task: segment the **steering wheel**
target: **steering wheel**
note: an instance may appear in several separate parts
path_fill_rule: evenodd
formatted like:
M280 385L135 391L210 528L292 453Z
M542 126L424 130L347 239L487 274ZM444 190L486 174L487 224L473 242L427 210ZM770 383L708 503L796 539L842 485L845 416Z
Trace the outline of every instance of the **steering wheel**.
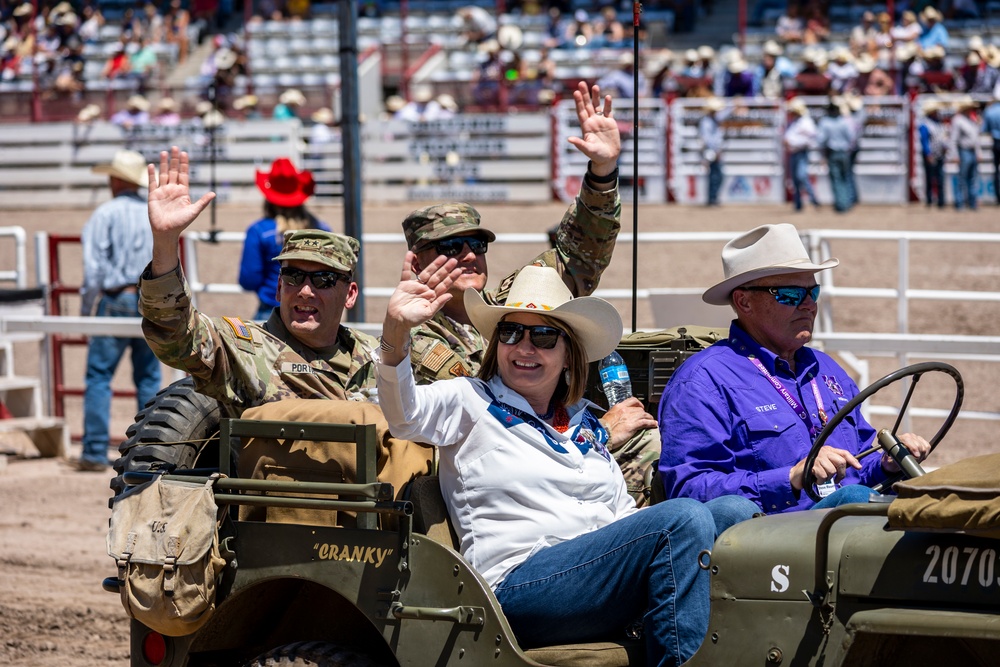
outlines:
M932 451L950 428L957 417L964 399L964 384L961 374L951 365L940 362L925 362L908 366L893 372L878 380L859 393L840 409L836 415L828 421L815 440L806 459L803 477L803 487L810 498L815 501L819 501L820 497L814 489L816 478L812 470L819 451L836 428L856 407L883 389L901 380L912 376L913 380L898 412L896 420L890 433L893 439L897 441L896 433L907 410L916 385L926 372L941 372L951 377L956 385L956 395L950 412L937 432L929 441ZM876 492L888 488L904 476L901 471L875 487ZM855 457L859 460L881 449L877 442L873 446Z

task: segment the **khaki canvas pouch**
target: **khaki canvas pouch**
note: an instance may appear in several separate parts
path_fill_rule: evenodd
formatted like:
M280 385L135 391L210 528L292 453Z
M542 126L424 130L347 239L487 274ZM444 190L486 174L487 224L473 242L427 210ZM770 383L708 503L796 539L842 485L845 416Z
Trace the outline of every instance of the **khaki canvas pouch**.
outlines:
M218 510L212 488L216 475L206 482L164 480L162 476L124 492L114 503L107 540L107 553L116 560L122 603L129 616L167 637L191 634L203 626L214 612L217 579L226 562L220 555L218 541Z

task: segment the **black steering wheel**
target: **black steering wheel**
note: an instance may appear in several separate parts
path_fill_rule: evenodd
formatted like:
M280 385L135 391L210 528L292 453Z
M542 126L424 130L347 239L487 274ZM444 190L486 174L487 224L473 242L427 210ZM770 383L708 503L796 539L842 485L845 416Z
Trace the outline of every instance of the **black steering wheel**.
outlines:
M815 501L819 501L820 497L814 489L816 478L812 471L818 453L834 430L856 407L878 392L904 378L914 377L897 415L896 421L890 433L897 442L896 433L907 410L916 385L923 375L928 372L941 372L951 377L956 383L956 393L953 405L949 414L937 432L929 441L932 451L950 428L957 417L964 399L964 384L961 374L951 365L940 362L926 362L908 366L893 372L878 380L859 393L840 409L836 415L828 421L815 440L806 460L803 476L803 487L810 498ZM904 476L901 471L878 485L874 490L879 491L889 487ZM873 446L856 456L859 460L881 449L877 441Z

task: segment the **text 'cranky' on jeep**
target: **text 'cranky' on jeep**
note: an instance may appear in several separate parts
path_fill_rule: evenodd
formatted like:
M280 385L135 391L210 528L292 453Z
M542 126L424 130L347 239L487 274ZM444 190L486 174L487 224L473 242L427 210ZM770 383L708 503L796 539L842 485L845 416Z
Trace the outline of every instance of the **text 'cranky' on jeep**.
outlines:
M520 649L490 588L458 553L436 476L418 475L401 494L379 479L386 454L377 425L344 419L338 424L277 420L222 420L218 439L190 411L202 400L187 387L174 385L140 415L123 450L116 504L154 477L212 491L220 516L215 589L195 630L172 637L139 621L148 610L132 609L131 664L137 667L259 665L388 666L645 665L641 630L635 629L601 643ZM843 416L880 389L906 377L911 383L893 428L879 432L879 445L900 461L909 478L895 484L897 495L880 502L754 518L724 532L700 563L711 575L711 613L708 631L690 665L882 665L1000 665L1000 455L976 457L925 474L893 437L921 376L940 372L954 379L957 388L951 412L931 441L936 446L957 416L963 397L961 376L947 364L927 363L905 368L873 384L832 418L814 444L813 457ZM268 447L301 452L317 443L336 443L354 456L348 474L323 476L269 458ZM228 476L241 449L245 456L250 443L274 473L255 479ZM177 591L188 563L180 552L147 566L147 577L161 576ZM128 559L116 552L120 573L104 582L115 593L127 587ZM222 477L194 467L217 455Z

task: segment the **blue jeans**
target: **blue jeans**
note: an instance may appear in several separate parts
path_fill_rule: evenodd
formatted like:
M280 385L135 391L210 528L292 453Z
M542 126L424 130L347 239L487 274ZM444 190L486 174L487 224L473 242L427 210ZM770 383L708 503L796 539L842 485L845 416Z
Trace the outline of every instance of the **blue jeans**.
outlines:
M970 210L976 210L977 206L978 172L978 163L976 151L972 149L959 149L959 169L957 185L955 195L955 210L959 210L967 204Z
M851 208L852 204L850 185L850 157L848 151L829 151L827 155L828 168L834 202L834 209L838 212L846 212Z
M870 488L861 484L851 484L842 487L833 493L817 502L811 509L826 509L853 503L867 503L870 497L877 494Z
M944 158L933 159L924 156L923 160L925 177L925 200L927 205L930 206L934 200L934 192L936 189L936 199L938 207L945 207L944 180Z
M794 207L797 211L802 209L802 191L804 190L813 205L819 205L813 189L809 180L808 170L809 162L809 151L806 150L790 153L790 169L793 187L793 199Z
M121 338L105 336L94 336L89 339L84 400L84 426L82 459L92 462L108 464L109 426L112 394L111 383L116 369L126 349L131 347L132 375L137 392L138 410L155 396L160 387L161 377L159 361L150 349L144 338ZM137 293L124 292L115 296L105 295L100 299L97 309L97 316L112 317L138 317Z
M642 618L648 665L678 665L692 656L700 645L709 625L709 575L698 566L698 554L712 547L717 530L710 507L694 499L679 498L658 503L594 531L537 551L513 570L496 587L495 594L520 644L525 648L623 637L626 627Z
M708 164L708 205L714 205L718 204L719 194L723 181L723 175L721 161L717 159Z

